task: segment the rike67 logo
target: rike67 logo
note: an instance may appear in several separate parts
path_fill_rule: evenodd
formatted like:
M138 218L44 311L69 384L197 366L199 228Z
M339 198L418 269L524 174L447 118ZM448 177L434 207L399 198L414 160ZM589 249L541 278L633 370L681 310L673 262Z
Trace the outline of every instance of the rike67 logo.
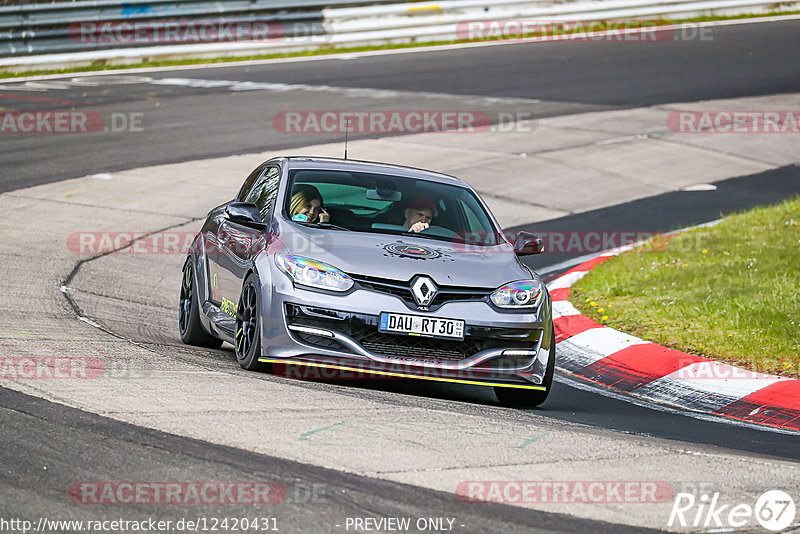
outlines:
M709 529L754 527L758 525L770 531L781 531L793 524L796 513L795 503L790 495L780 490L770 490L759 496L754 506L748 503L724 504L720 503L720 493L716 492L711 495L704 493L698 498L692 493L677 492L667 526L672 528L681 527L695 529Z

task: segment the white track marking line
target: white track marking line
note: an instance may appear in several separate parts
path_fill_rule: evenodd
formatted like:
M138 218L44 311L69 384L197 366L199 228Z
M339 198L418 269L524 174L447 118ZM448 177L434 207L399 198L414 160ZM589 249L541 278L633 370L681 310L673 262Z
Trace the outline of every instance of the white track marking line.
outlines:
M428 99L438 99L457 100L461 102L477 101L486 105L505 104L523 104L527 105L539 103L537 99L493 97L477 95L462 95L446 93L406 91L368 88L358 88L321 85L257 82L230 80L215 80L188 78L155 78L148 83L152 85L177 86L199 88L227 88L233 92L261 90L277 92L284 92L298 90L320 93L342 94L354 98L370 98L387 100L402 97L408 97Z
M509 97L497 97L477 95L382 89L268 82L259 82L235 80L222 80L195 78L154 78L137 76L131 78L131 82L125 85L138 84L184 87L200 89L226 88L233 92L256 91L267 91L281 93L292 91L305 91L315 93L326 93L361 99L366 98L382 100L389 100L403 98L412 98L416 100L450 100L465 104L484 106L494 106L503 104L528 106L540 103L539 99L532 99ZM49 90L65 90L76 87L95 86L105 86L105 83L88 83L79 78L67 81L19 81L15 84L0 85L0 91L22 91L43 92ZM121 85L117 82L112 85Z

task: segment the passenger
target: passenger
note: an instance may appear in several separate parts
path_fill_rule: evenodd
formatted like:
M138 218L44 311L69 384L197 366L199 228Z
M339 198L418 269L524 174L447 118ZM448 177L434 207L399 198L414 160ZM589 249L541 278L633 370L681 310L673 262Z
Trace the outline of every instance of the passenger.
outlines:
M404 210L404 215L405 219L403 226L410 232L417 233L429 228L431 220L439 214L436 206L436 202L432 199L423 197L412 201Z
M309 185L302 185L297 187L290 201L290 218L295 221L316 223L319 222L330 222L330 216L323 206L323 200L319 191L316 187Z

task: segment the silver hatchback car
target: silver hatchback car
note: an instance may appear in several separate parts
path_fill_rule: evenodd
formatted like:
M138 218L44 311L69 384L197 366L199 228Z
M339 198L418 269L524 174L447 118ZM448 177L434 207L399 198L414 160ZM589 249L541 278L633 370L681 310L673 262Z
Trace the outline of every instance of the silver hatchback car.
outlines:
M346 377L422 379L493 387L500 402L517 406L537 406L546 399L552 384L555 361L555 346L550 295L540 277L521 262L519 256L542 252L542 241L535 236L521 231L512 239L503 233L481 197L464 181L445 174L387 164L315 157L290 157L271 159L252 171L234 199L211 210L185 261L180 296L179 330L184 343L218 348L224 340L233 344L238 362L247 370L322 369Z

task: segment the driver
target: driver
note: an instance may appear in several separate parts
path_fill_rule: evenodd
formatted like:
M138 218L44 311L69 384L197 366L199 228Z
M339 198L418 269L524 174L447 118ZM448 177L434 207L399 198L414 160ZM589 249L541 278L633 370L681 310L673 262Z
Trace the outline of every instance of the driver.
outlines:
M404 212L405 219L403 226L410 232L417 233L429 228L432 218L438 216L438 212L435 201L430 198L424 197L413 200L405 209Z
M290 218L295 221L316 223L319 222L330 222L330 214L324 209L322 196L317 188L311 185L302 185L297 188L290 201Z

